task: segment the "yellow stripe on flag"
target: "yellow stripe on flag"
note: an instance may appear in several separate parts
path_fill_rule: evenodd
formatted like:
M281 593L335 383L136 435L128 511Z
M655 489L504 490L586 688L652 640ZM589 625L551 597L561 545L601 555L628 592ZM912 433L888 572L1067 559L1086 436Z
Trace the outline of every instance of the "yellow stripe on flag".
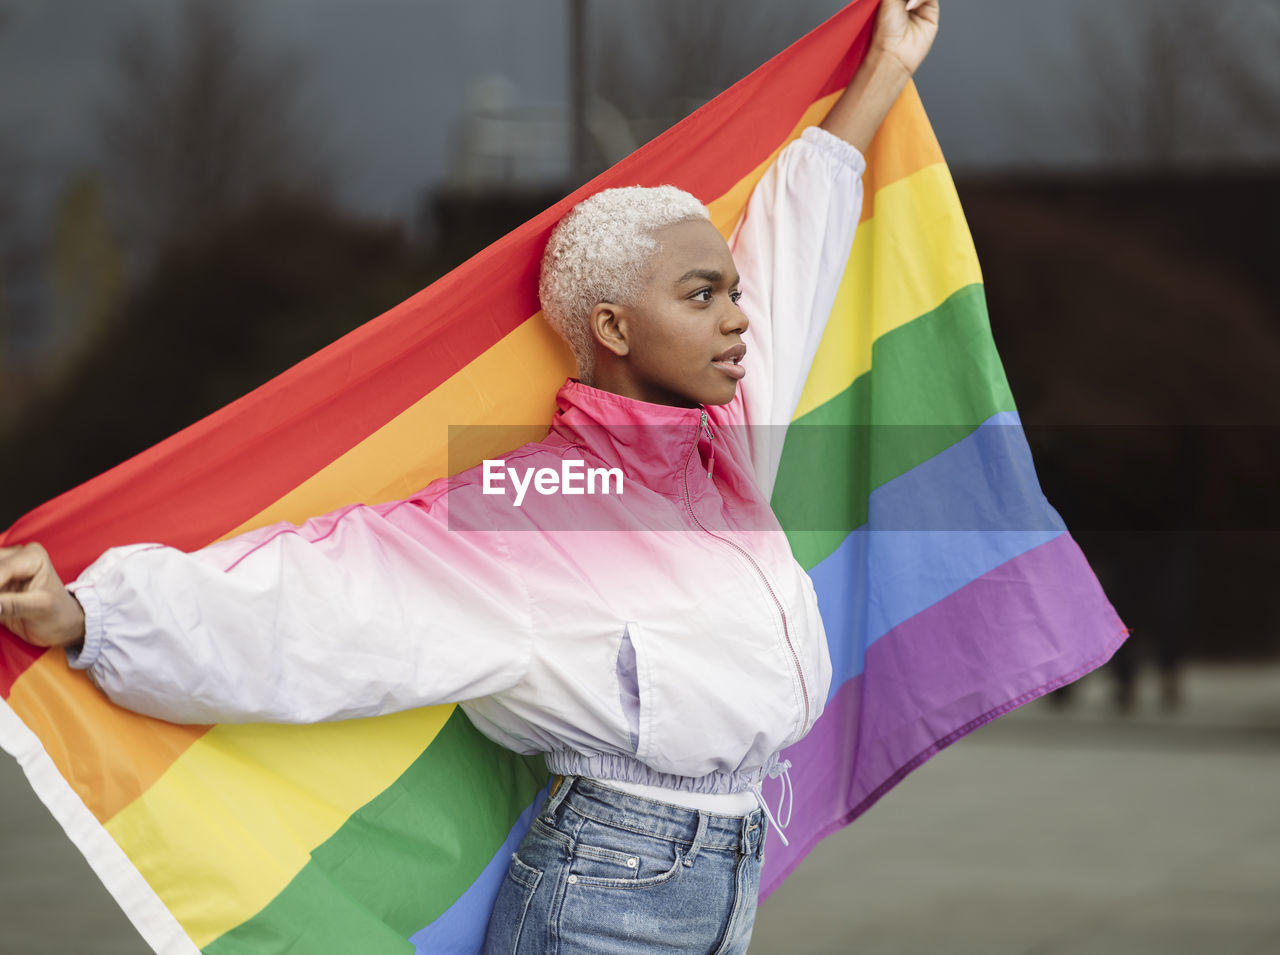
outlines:
M872 343L882 335L940 306L953 292L982 280L976 255L947 166L939 162L880 189L876 194L875 215L859 227L832 314L865 318L829 321L795 414L797 418L842 393L860 375L870 370Z
M198 947L204 946L264 908L307 863L310 851L328 839L355 812L397 780L432 742L454 709L451 705L418 709L371 719L298 726L264 724L222 725L214 728L182 754L154 784L106 824L106 829L133 861Z

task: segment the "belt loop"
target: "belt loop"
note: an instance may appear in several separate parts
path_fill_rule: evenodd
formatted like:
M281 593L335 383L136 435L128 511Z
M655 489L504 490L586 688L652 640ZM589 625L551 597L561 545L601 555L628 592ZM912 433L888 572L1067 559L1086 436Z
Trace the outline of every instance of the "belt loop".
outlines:
M763 856L768 827L768 819L762 811L756 810L753 815L759 815L759 831L757 837L756 854L758 859L763 857Z
M687 854L684 859L684 866L692 866L695 858L705 839L708 822L707 818L707 814L700 810L696 810L698 817L697 827L694 837Z
M576 776L564 776L558 775L553 778L549 791L548 797L541 814L543 821L550 825L555 825L555 812L567 796L577 778Z

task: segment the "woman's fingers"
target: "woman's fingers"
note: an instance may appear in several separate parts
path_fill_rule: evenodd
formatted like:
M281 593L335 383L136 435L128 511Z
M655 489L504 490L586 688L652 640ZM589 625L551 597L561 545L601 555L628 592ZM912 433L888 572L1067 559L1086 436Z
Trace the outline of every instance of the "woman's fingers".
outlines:
M48 561L48 555L40 545L33 544L16 547L0 547L0 591L16 590L35 578L43 565Z
M84 638L84 615L79 603L65 588L44 548L36 543L17 547L0 548L0 623L28 642L41 646L57 646L71 644Z
M15 622L26 619L37 619L50 613L53 601L50 593L37 591L38 592L10 592L0 593L0 622L8 625L10 621Z
M876 48L898 61L909 75L913 75L929 51L937 31L939 19L939 0L883 0L880 6L875 30L872 41Z

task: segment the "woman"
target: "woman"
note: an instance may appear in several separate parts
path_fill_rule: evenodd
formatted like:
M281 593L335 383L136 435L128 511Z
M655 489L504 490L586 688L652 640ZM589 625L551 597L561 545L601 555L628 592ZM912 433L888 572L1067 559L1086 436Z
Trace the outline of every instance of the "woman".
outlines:
M777 753L806 734L820 714L831 672L811 583L792 557L767 503L776 452L762 433L737 426L789 420L821 333L860 211L862 151L933 41L937 0L883 0L868 57L826 119L783 153L757 188L730 251L694 198L671 188L611 190L580 203L557 228L547 248L540 291L546 316L574 349L581 378L565 382L549 436L506 455L501 470L513 480L571 465L622 475L627 485L613 498L537 492L519 504L494 494L488 470L476 468L394 504L349 507L296 528L279 524L186 555L154 544L111 549L66 589L36 545L0 552L0 622L35 644L61 647L114 701L141 712L180 722L316 721L459 700L483 733L518 752L542 752L556 775L548 799L511 863L490 922L486 951L744 951L750 936L769 810L760 794L762 778L787 772Z

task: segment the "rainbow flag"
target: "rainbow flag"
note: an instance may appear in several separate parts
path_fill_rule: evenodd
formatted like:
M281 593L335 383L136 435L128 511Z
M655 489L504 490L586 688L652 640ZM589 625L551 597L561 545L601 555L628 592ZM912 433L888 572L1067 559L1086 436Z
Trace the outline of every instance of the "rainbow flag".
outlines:
M818 591L835 670L826 712L809 737L789 751L796 802L787 847L771 841L761 893L770 893L824 835L854 819L915 766L968 731L1104 663L1126 633L1080 552L1041 493L987 324L980 271L950 177L914 89L907 90L869 150L865 208L833 316L786 440L773 503ZM452 705L316 726L180 726L113 708L58 652L40 652L3 633L0 639L0 741L156 951L228 953L475 952L497 887L548 777L540 759L517 756L487 741ZM675 183L704 199L721 231L729 235L753 186L781 147L825 114L866 51L875 1L859 0L664 135L418 294L226 408L17 521L2 542L41 541L69 580L109 545L151 540L189 549L280 519L299 521L353 501L380 502L406 496L447 472L449 426L550 421L554 393L573 368L569 354L537 316L536 281L540 253L552 226L580 197L614 185ZM477 446L459 468L508 449Z

